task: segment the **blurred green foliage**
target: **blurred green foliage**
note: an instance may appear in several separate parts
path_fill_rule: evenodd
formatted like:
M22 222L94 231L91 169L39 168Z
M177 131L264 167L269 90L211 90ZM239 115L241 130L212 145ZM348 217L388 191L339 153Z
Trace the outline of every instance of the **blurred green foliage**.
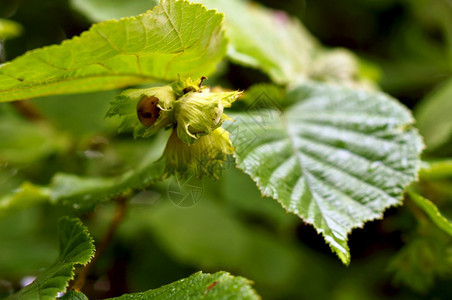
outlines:
M411 205L390 209L382 221L375 221L350 235L351 252L354 259L349 267L342 266L313 228L281 209L278 203L268 198L262 198L254 183L230 163L219 181L205 180L199 184L202 188L202 197L194 207L181 208L174 205L168 193L170 181L159 182L131 200L127 215L117 234L89 277L84 292L91 298L114 297L126 292L136 292L159 287L187 276L200 269L209 273L224 270L255 280L255 289L266 299L446 299L452 299L452 282L450 273L451 239L430 222L424 213ZM381 68L380 83L382 88L414 109L428 148L426 158L437 159L452 156L450 77L452 73L452 6L447 0L355 0L333 1L321 0L287 1L261 0L262 4L285 11L301 20L308 30L326 46L349 48L357 53L364 65ZM7 104L0 105L0 196L14 189L25 180L47 185L57 171L87 176L115 176L133 168L155 149L149 147L149 140L132 140L129 134L115 135L117 120L107 121L103 119L110 101L118 91L51 97L31 101L39 113L38 121L23 114L18 106ZM66 206L42 204L16 213L0 220L0 298L21 288L28 276L36 276L39 270L51 264L57 257L57 222L62 214L73 215ZM101 5L115 6L114 1L72 1L80 10L75 10L68 1L52 0L35 1L3 0L0 17L16 21L24 27L22 35L3 44L8 61L34 48L57 43L89 28L91 20L103 20ZM233 88L246 88L252 84L270 81L265 74L227 62L209 84L218 83ZM452 209L452 174L444 172L438 180L421 177L420 190L441 209L450 220ZM101 240L114 212L114 204L102 204L95 210L82 215L96 241Z

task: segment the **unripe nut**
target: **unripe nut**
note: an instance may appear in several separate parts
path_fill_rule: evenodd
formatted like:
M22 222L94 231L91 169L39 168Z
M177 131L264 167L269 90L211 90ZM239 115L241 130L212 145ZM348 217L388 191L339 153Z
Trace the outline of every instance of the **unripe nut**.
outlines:
M148 127L152 126L157 120L160 114L160 110L161 110L158 106L159 100L157 97L153 96L147 97L149 96L145 96L138 102L137 107L137 115L139 120L143 126Z

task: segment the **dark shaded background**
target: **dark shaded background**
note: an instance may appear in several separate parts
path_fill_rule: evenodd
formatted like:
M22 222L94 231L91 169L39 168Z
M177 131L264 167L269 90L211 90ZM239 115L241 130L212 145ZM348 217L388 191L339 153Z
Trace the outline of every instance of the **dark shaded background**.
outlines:
M376 299L384 297L398 299L452 299L451 280L441 279L425 292L420 293L406 286L394 284L388 265L393 257L405 244L414 231L416 220L405 207L391 209L386 212L384 221L372 221L362 229L356 229L350 237L352 264L347 268L343 266L313 228L296 219L285 215L283 211L273 214L229 200L227 193L217 191L229 188L231 177L240 177L241 187L232 184L232 188L247 190L245 194L255 201L267 201L270 211L279 209L278 205L260 197L253 183L235 170L228 170L228 176L219 182L203 182L206 198L202 202L213 201L240 221L243 227L264 232L286 247L288 253L300 252L303 272L294 274L293 283L271 286L252 277L246 268L253 268L252 264L241 269L234 266L211 264L203 268L207 271L225 270L255 279L257 289L265 298L284 299L304 298L309 299ZM260 0L263 5L285 11L300 18L307 28L326 46L348 48L381 70L379 82L382 88L411 108L452 74L451 32L449 24L452 13L446 9L446 1L394 0L353 0L331 1L324 0L288 1ZM125 292L138 291L153 288L187 276L203 267L202 262L179 258L166 248L159 238L159 234L139 227L138 219L126 222L124 231L117 236L89 278L85 292L93 298L119 295ZM8 286L19 287L20 279L47 265L56 253L55 223L62 211L57 207L44 206L0 222L0 232L3 240L0 255L22 260L23 266L9 269L0 263L0 291L8 290ZM66 0L0 0L0 17L16 20L24 26L26 32L20 37L6 42L6 58L9 60L31 49L61 42L88 29L91 24L81 15L73 11ZM27 166L22 170L29 180L46 183L55 169L80 173L92 172L99 166L117 167L104 162L89 162L84 158L69 163L57 156L48 159L43 166ZM78 154L83 147L103 147L89 143L91 134L103 127L97 123L80 134L76 119L84 114L82 109L70 124L61 117L62 106L37 100L36 105L58 127L82 140ZM258 71L231 64L225 77L233 87L244 89L253 84L269 80L266 76ZM84 217L95 237L99 238L113 208L105 204L95 212ZM109 101L87 95L86 101L79 99L72 102L71 111L77 111L78 104L103 113ZM131 214L141 216L147 207L133 206ZM152 187L164 199L166 185ZM8 232L12 224L21 223L16 235ZM22 247L20 255L4 250ZM129 142L129 137L119 136L119 142ZM193 214L193 221L197 215L188 209L187 215ZM263 249L271 260L270 250ZM26 233L28 241L20 241ZM115 135L111 129L108 134Z

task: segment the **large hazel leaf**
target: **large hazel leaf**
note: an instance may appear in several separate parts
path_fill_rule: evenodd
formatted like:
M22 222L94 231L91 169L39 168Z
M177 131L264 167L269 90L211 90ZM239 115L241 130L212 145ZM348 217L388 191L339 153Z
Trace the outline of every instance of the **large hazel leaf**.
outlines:
M189 277L161 287L141 293L131 294L127 294L116 298L112 298L113 300L140 299L188 299L192 300L199 299L240 299L244 300L261 299L251 287L252 282L242 277L235 277L226 272L218 272L214 274L205 274L198 272Z
M60 220L58 229L60 238L60 255L54 264L45 270L29 285L25 287L10 298L15 299L39 299L43 300L50 299L55 299L58 293L65 291L69 281L74 277L74 266L78 264L85 265L90 261L94 254L94 243L87 231L87 228L77 219L72 219L65 217Z
M297 215L316 228L324 237L333 250L346 265L351 260L346 238L353 228L362 226L366 221L381 218L385 209L401 203L404 188L415 179L419 166L419 155L423 146L420 137L412 125L413 119L407 109L385 94L350 90L342 87L310 83L295 89L287 95L286 102L296 103L283 112L272 107L243 113L232 117L237 120L228 129L231 133L231 139L235 147L238 166L251 176L260 188L263 194L277 199L285 209ZM269 98L259 97L251 107L268 107L274 105Z
M192 0L192 2L201 2L211 9L215 9L225 14L225 26L226 34L230 41L228 52L229 58L236 63L257 68L268 74L274 82L281 83L297 82L306 78L325 81L340 82L352 87L361 86L372 88L373 86L368 79L374 80L375 74L379 71L369 65L363 66L352 53L344 49L325 50L297 19L289 16L283 12L270 9L248 0ZM106 0L72 0L72 5L91 20L98 21L137 14L150 5L155 0L136 0L132 1L120 0L114 2Z
M93 25L90 30L85 32L80 36L64 42L60 45L47 47L29 52L11 62L0 65L0 102L54 94L80 93L84 92L111 89L149 81L174 80L180 75L185 77L207 75L213 71L216 65L225 55L227 43L222 28L223 15L213 10L208 10L200 4L192 4L186 1L163 0L154 9L136 17L125 18L118 21L113 20Z

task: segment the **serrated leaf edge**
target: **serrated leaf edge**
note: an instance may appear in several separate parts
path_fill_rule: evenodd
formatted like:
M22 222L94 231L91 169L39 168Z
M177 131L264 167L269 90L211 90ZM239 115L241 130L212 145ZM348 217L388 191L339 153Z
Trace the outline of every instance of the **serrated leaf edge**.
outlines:
M415 126L415 119L412 114L411 111L394 98L384 93L376 92L377 94L381 94L390 101L395 104L409 115L410 119L405 123L398 126L398 129L404 133L410 130L417 134L419 150L417 155L418 161L416 165L416 171L410 182L405 185L403 193L398 197L393 197L399 201L395 204L390 204L384 207L379 215L361 222L361 224L352 226L346 233L346 237L345 242L348 243L350 233L355 229L362 229L366 223L378 220L382 220L387 209L394 207L403 206L404 194L409 185L419 181L419 173L421 169L421 156L422 152L425 148L424 140ZM269 194L266 194L260 186L261 182L258 178L254 178L250 172L239 167L239 158L234 151L233 156L237 163L236 168L248 175L256 185L261 194L261 198L268 197L274 199L282 206L287 213L293 214L302 220L305 221L305 220L293 212L289 211L283 203L278 199ZM332 247L327 240L324 231L315 227L312 223L305 222L314 228L318 234L321 234L333 253L337 255L346 266L350 265L351 258L348 246L347 247L347 254L342 258ZM350 90L338 84L328 84L326 85L338 87L344 90ZM314 83L309 81L308 80L307 84ZM286 110L296 103L290 106L285 108Z

